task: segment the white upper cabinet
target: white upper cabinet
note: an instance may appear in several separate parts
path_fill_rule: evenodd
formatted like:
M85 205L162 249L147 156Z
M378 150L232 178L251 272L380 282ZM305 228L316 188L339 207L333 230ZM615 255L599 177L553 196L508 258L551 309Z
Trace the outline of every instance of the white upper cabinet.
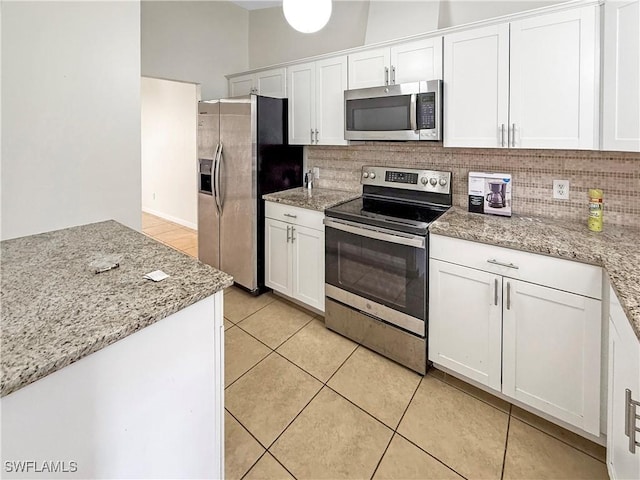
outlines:
M386 85L437 79L442 79L442 36L404 43L390 47L386 47L359 52L349 55L349 89L364 88Z
M606 0L604 8L603 89L602 150L640 151L640 0Z
M444 145L463 147L495 147L506 146L508 120L509 66L509 27L507 23L493 26L481 28L446 36L444 40Z
M236 76L229 79L229 96L232 97L248 95L252 93L271 97L282 98L286 97L286 68L277 68L275 69L267 70L251 74Z
M289 94L289 143L307 145L339 145L347 143L344 137L344 91L347 87L347 56L342 56L288 67L287 80L287 86Z
M466 147L594 149L598 146L597 100L598 6L588 6L575 9L547 14L499 25L465 31L447 36L444 45L445 115L444 145Z

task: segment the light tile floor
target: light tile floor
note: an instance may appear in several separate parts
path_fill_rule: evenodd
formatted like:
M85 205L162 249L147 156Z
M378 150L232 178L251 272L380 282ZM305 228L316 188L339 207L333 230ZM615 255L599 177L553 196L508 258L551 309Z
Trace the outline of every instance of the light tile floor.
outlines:
M147 235L173 248L189 255L197 258L197 232L191 229L166 220L156 216L143 212L142 215L142 231Z
M607 479L604 448L435 369L422 377L326 329L321 318L270 293L254 297L235 287L225 290L225 471L227 479L339 479ZM144 213L142 231L166 244L197 257L197 237L194 231Z
M225 472L228 479L274 479L278 478L323 479L353 478L359 479L607 479L603 448L437 370L422 377L326 329L322 318L269 293L255 298L232 286L225 294L226 444Z

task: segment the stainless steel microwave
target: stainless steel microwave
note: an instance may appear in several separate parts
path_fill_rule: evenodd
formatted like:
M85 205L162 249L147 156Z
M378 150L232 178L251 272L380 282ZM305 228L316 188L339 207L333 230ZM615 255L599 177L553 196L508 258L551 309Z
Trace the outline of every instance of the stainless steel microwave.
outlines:
M345 106L345 140L425 140L438 141L442 140L442 80L434 80L360 89L348 90L344 91Z

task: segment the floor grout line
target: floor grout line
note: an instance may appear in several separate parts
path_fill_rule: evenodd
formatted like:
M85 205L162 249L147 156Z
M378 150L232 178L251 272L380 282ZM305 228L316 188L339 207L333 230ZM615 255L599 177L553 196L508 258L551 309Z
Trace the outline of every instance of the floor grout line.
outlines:
M507 429L505 437L505 445L503 455L503 459L501 473L500 480L504 480L504 471L506 462L508 445L510 425L511 423L511 417L512 419L511 413L513 409L513 405L510 405L508 418Z

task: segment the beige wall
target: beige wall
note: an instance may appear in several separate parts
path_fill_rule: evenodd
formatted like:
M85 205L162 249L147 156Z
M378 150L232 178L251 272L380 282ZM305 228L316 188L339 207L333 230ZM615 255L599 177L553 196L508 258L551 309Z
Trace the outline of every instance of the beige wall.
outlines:
M202 84L202 99L212 99L226 97L228 88L225 74L248 70L249 12L233 3L220 1L142 1L141 6L141 75Z
M381 0L370 1L365 44L369 44L386 41L436 30L438 27L440 2L435 0L425 1Z
M500 0L496 1L480 0L440 0L440 14L438 28L443 28L460 25L524 11L565 2L566 0Z
M251 69L346 49L364 45L369 5L368 1L334 1L332 15L327 25L321 31L311 34L303 34L294 30L285 20L281 7L275 7L250 11L249 18L249 65Z
M2 185L1 210L2 240L109 219L113 219L139 230L141 221L140 186L140 8L139 2L24 2L2 1Z
M197 170L196 166L197 148L197 85L193 84L142 77L141 82L142 190L142 210L196 230L197 228Z

